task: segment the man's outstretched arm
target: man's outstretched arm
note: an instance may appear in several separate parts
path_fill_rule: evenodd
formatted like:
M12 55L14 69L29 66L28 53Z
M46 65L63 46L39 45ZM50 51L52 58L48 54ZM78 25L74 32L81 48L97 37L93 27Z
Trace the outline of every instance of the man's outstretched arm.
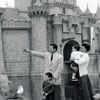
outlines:
M27 52L30 53L35 56L40 57L44 59L45 58L45 54L47 53L44 53L36 51L25 49L24 48L23 52Z

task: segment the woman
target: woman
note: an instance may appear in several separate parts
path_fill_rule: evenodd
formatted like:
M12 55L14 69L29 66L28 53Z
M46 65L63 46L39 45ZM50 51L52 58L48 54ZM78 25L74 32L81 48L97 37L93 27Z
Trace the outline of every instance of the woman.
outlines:
M88 72L89 57L88 52L90 49L90 45L86 43L83 43L81 49L82 52L84 52L84 54L79 60L75 60L75 64L76 62L79 66L79 71L80 79L79 77L80 85L79 87L82 89L79 89L80 97L80 99L78 100L93 100L93 93L91 84L89 79Z

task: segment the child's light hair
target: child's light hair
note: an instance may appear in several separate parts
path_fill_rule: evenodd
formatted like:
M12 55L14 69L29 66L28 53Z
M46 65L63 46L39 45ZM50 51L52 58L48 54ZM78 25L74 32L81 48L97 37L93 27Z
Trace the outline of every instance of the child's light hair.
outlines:
M23 94L24 90L24 89L22 85L19 85L18 87L17 94Z

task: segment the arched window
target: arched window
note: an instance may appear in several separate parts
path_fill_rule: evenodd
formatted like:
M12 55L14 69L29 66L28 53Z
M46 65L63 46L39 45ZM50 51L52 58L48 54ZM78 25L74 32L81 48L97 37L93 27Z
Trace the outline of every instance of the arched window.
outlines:
M80 44L79 43L73 40L71 40L66 43L63 51L64 61L69 61L72 50L72 46L76 44Z

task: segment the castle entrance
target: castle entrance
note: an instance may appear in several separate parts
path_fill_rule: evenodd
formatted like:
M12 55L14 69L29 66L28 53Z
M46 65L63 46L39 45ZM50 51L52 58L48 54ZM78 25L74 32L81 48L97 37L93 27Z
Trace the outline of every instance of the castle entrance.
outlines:
M63 79L62 83L63 81L64 91L65 91L64 94L67 99L70 95L69 96L70 92L66 89L66 87L70 87L71 89L72 80L71 82L72 76L72 71L70 67L70 62L69 62L72 50L72 46L76 44L80 44L74 40L72 40L68 41L65 45L63 50L64 62L64 72L62 76L64 77L62 77Z

